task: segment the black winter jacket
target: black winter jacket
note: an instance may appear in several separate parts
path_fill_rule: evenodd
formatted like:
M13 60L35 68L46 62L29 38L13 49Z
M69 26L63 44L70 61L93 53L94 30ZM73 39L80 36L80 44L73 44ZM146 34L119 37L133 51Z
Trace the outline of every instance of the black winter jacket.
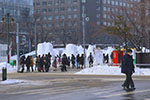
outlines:
M122 58L121 71L123 73L134 73L135 71L134 70L134 66L132 56L128 55L129 54L125 54Z

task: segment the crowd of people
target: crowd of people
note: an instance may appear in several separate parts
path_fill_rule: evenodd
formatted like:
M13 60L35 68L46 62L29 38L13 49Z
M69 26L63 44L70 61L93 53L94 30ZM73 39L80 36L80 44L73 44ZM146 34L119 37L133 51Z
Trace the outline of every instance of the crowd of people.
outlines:
M50 68L54 69L53 70L53 71L57 71L57 70L59 66L62 72L67 71L67 67L79 69L83 69L84 67L84 54L83 54L80 56L79 54L76 56L72 54L71 57L66 55L66 54L61 55L57 56L54 57L54 59L50 53L47 54L40 56L42 55L40 55L35 58L35 61L32 56L27 56L27 59L25 56L21 56L20 61L19 63L21 67L19 72L23 73L24 71L25 73L25 66L26 68L26 72L31 72L32 70L32 72L36 71L41 72L49 72ZM94 58L91 52L88 58L89 63L89 67L92 67L93 66ZM34 66L35 64L35 68Z

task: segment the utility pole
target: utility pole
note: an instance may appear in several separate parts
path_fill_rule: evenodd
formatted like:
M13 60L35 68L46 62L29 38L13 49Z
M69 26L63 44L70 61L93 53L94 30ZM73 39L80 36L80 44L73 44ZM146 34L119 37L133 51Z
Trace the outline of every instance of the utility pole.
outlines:
M85 17L86 19L85 10L85 5L84 5L86 2L86 0L82 0L82 4L83 2L82 7L82 28L83 36L83 40L84 54L84 68L86 68L86 59L85 46Z
M34 27L35 37L35 54L37 57L37 37L36 26L36 22Z
M10 39L9 28L10 20L9 22L10 16L9 12L8 14L7 12L7 22L8 20L7 25L8 23L7 28L7 50L8 48L7 53L7 62L10 63L10 58L9 51Z
M17 23L17 33L16 37L17 49L17 70L18 72L20 68L19 67L19 23Z

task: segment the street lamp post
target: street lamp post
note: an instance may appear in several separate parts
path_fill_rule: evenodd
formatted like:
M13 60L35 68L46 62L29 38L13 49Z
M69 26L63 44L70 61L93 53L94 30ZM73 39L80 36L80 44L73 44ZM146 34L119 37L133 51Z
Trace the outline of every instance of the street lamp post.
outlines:
M19 71L20 67L19 69L19 23L16 23L17 27L16 42L17 44L17 64L16 62L17 67L17 71Z
M34 28L35 36L35 54L37 57L37 37L36 26L37 26L35 22Z
M82 28L83 36L83 40L84 54L84 68L86 68L86 59L85 46L85 17L86 19L85 10L85 5L84 5L86 2L86 0L82 0L82 4L83 2L82 7Z
M7 53L7 62L10 63L10 58L9 51L10 39L9 28L10 20L9 22L10 16L9 12L8 14L7 12L7 21L8 21L7 25L8 23L7 28L7 50L8 48Z

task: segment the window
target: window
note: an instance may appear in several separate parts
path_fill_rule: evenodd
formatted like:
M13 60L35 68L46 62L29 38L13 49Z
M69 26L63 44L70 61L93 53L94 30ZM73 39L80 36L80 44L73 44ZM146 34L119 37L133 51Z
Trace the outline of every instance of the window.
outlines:
M47 20L47 17L45 16L44 15L43 20Z
M78 24L78 22L74 22L74 26L77 26Z
M54 4L57 5L59 4L59 0L54 0Z
M47 9L42 9L43 14L44 13L47 13Z
M60 3L63 4L65 3L65 0L60 0Z
M115 2L114 1L110 2L113 4L111 5L115 5Z
M67 3L70 4L72 3L72 0L66 0Z
M103 7L104 11L107 11L107 8L105 7Z
M48 2L44 1L43 0L42 5L47 5L47 3Z
M52 1L48 1L48 5L52 5Z
M105 14L104 13L103 18L107 18L107 15Z
M107 23L107 22L103 22L103 23L106 27Z
M50 16L49 15L48 20L52 20L52 16Z
M72 22L68 22L67 24L68 26L72 26Z
M59 8L55 8L54 11L56 14L59 10Z
M100 11L100 7L99 6L95 9L98 11Z
M40 6L40 2L36 2L37 7L39 4Z
M106 0L103 0L103 3L106 4Z
M72 17L72 15L68 15L68 18L71 19Z
M64 12L65 10L64 6L63 8L62 6L60 9L61 12Z
M68 6L67 11L72 11L71 7L69 7Z
M56 16L55 17L56 20L59 19L59 16L58 15Z
M119 4L118 0L117 2L116 0L116 6L120 5Z
M48 12L52 12L52 9L50 8L49 7Z
M100 21L95 22L98 24L96 25L100 25Z
M43 24L44 29L46 26L47 28L47 24Z
M100 3L100 0L96 0L96 3Z
M36 20L36 21L40 21L40 17L39 16Z
M40 12L40 9L36 9L35 12L38 13Z
M76 5L74 8L73 6L73 11L77 11L78 9Z
M55 26L58 27L61 25L58 23L56 23Z
M77 3L78 1L77 0L73 0L73 3Z
M52 24L50 23L49 22L48 27L52 27Z
M78 15L76 14L74 14L74 18L78 18Z
M96 17L99 18L100 18L100 14L97 14Z
M65 17L66 16L62 15L61 14L60 19L65 19Z

